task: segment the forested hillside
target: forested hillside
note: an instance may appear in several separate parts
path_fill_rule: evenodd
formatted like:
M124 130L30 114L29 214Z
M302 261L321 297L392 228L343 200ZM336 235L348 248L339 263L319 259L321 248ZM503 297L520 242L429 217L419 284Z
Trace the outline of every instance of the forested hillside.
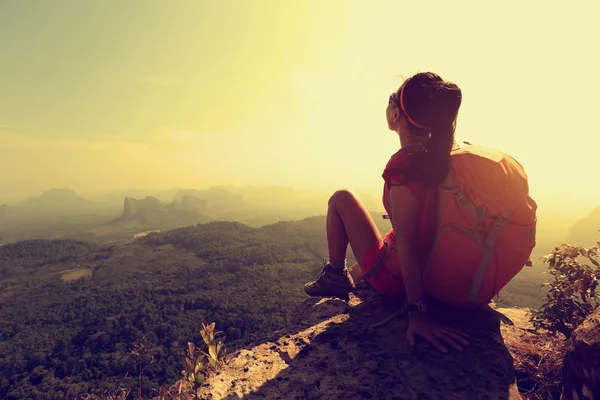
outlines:
M200 324L213 322L224 333L226 346L230 349L245 345L285 325L294 309L305 297L302 287L312 277L312 270L327 253L324 217L313 217L302 221L284 222L255 229L234 222L215 222L151 234L123 246L105 246L74 240L36 240L19 242L0 247L0 387L0 399L73 399L78 393L97 392L114 387L122 381L124 387L135 388L139 365L131 350L145 335L154 362L144 368L144 391L146 396L151 394L151 389L171 384L180 378L187 341L200 341ZM527 303L541 297L537 284L523 282L519 300ZM382 232L389 229L389 222L375 218Z
M240 346L283 326L293 309L304 297L302 283L310 279L312 266L326 253L323 218L313 218L301 222L276 224L267 229L253 229L237 223L212 223L153 235L126 246L102 248L73 240L20 242L0 248L1 291L0 296L0 397L11 399L73 398L77 393L100 390L108 385L116 385L127 376L123 385L134 388L137 374L136 359L130 353L134 343L146 335L155 361L144 370L145 390L171 383L180 377L186 341L198 341L202 322L216 322L218 329L224 331L228 348Z

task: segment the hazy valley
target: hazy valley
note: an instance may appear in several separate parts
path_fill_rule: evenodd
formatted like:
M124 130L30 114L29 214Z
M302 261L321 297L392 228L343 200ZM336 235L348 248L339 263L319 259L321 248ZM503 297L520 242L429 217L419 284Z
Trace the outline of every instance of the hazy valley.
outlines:
M136 359L130 354L133 344L145 336L151 345L155 362L145 369L145 390L172 383L179 378L186 341L198 341L201 324L215 321L218 329L224 332L229 350L243 346L284 326L296 305L306 298L302 287L326 253L325 221L326 197L285 188L228 188L198 190L177 190L158 192L120 192L88 200L67 189L50 190L37 197L0 208L0 228L3 244L0 248L0 358L0 397L9 399L28 398L72 398L78 393L96 391L118 384L126 376L125 385L135 386ZM523 270L506 288L501 306L539 307L544 296L539 287L546 277L542 273L545 268L538 258L568 237L583 240L593 235L593 227L600 225L595 212L571 226L540 216L537 245L533 256L534 266ZM391 226L383 219L373 198L365 197L380 231L385 233Z
M0 245L21 240L33 239L76 238L97 242L112 241L122 242L132 239L135 235L145 231L170 229L213 221L238 221L254 228L284 220L294 220L325 213L327 197L323 194L278 187L215 187L203 190L179 189L160 191L154 190L131 190L117 191L89 199L80 196L70 189L51 189L38 196L28 198L23 201L0 205ZM367 197L368 202L375 204Z

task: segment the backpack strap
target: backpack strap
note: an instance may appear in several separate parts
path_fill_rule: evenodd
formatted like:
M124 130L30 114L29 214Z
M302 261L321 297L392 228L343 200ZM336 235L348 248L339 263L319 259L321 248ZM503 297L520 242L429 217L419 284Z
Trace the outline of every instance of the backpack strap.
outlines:
M479 211L473 202L458 188L453 186L452 171L444 182L440 187L442 191L438 204L438 221L440 221L443 215L443 210L449 193L455 198L456 202L469 210L473 218L473 223L470 230L457 226L449 224L440 227L437 232L426 262L423 268L423 276L431 264L436 250L443 233L451 228L459 231L465 235L475 239L480 246L484 246L483 241L477 231L477 226L480 220L485 217L485 210Z
M475 301L479 292L486 271L494 251L494 246L499 235L506 226L510 218L510 214L503 212L497 217L494 225L488 234L484 245L485 249L481 260L475 275L469 296L470 301Z

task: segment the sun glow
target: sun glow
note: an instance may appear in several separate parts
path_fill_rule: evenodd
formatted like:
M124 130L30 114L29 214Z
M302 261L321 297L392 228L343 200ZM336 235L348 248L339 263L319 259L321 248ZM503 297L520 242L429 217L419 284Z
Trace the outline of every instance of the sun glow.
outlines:
M199 187L217 184L274 184L301 187L349 187L376 192L381 184L381 169L399 145L395 134L387 130L384 115L388 94L399 86L404 76L429 69L460 85L464 95L456 139L502 148L521 161L530 176L532 193L546 209L577 213L600 203L594 163L599 142L595 118L600 82L591 75L600 69L594 50L600 29L594 19L599 6L590 0L561 3L511 1L495 4L465 2L410 2L308 1L283 4L276 2L182 2L176 7L165 2L95 3L50 2L31 9L19 1L2 2L0 17L0 49L5 56L0 71L0 185L4 197L32 195L51 187L70 187L85 195L122 187Z

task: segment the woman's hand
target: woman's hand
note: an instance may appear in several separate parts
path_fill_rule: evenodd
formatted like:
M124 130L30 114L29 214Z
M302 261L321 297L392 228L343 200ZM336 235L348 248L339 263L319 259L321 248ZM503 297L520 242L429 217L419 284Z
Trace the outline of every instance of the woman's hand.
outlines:
M445 342L449 345L457 350L462 350L461 344L464 346L468 346L469 344L466 338L470 336L456 329L443 325L423 316L411 316L409 319L409 324L407 334L408 340L411 347L415 345L416 336L419 336L427 340L435 347L443 353L447 353L447 349L442 345L441 341Z

